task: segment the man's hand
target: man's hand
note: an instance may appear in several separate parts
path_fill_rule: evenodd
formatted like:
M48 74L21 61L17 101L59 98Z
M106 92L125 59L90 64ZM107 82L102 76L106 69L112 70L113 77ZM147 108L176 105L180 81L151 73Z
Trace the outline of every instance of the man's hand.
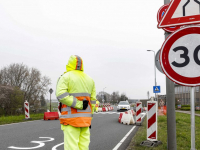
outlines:
M91 125L89 127L91 130Z
M83 110L85 110L88 106L88 101L87 100L83 100Z

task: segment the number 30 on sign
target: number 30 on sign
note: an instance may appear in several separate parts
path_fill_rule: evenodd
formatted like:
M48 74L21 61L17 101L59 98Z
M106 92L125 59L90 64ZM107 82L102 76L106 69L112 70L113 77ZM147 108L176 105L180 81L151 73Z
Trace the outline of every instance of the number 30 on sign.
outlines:
M162 46L160 53L160 63L163 70L163 71L168 78L172 80L172 81L182 85L189 86L196 86L200 85L200 26L191 26L189 27L181 28L170 35L165 41Z

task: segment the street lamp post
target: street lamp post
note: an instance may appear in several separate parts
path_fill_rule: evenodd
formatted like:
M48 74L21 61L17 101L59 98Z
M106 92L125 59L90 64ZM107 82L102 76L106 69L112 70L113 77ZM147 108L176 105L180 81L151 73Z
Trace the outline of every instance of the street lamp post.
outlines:
M104 87L103 90L102 99L104 105L104 89L107 87Z
M155 58L155 51L153 50L148 50L146 51L150 51L154 52L154 69L155 81L155 87L156 85L156 71ZM155 95L155 100L157 100L156 97L156 92Z

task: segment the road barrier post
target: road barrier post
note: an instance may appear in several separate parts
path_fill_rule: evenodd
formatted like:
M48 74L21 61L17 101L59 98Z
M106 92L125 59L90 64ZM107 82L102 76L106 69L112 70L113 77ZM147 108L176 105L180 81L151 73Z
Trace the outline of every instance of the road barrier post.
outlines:
M25 113L25 119L30 119L29 106L29 102L28 104L27 99L24 103Z
M136 102L136 125L140 124L140 126L142 121L141 116L142 102Z
M157 146L161 144L162 144L162 142L157 140L157 113L158 112L157 109L157 101L148 101L147 104L147 140L142 142L140 145L145 146L152 147Z

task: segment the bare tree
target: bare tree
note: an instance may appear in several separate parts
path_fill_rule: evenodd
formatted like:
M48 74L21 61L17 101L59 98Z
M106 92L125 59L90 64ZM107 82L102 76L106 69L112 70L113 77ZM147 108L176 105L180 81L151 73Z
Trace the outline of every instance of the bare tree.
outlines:
M0 84L2 85L14 87L18 87L23 93L24 94L23 101L27 100L30 104L34 104L36 100L37 101L40 100L40 96L46 94L48 90L48 87L51 83L51 79L46 76L42 76L39 70L35 68L31 68L29 69L26 65L22 64L14 63L0 70Z
M113 102L114 103L118 103L120 100L119 92L117 91L113 92L111 95L111 99Z
M17 113L17 111L21 111L19 109L20 107L22 111L23 99L23 93L18 87L4 86L0 86L0 115L2 114L7 115L13 115Z

